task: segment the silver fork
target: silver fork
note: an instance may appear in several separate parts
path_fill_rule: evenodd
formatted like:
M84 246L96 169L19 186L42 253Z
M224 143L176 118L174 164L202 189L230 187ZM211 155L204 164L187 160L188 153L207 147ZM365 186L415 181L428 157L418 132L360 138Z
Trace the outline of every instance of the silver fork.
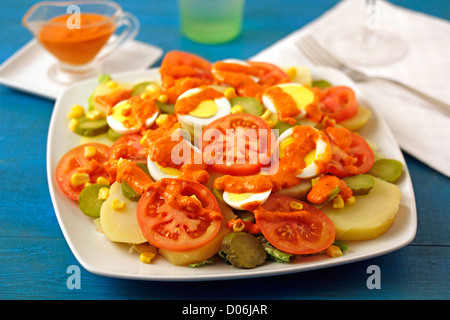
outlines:
M397 85L431 103L431 106L445 114L446 116L450 116L450 105L447 104L440 100L430 96L420 91L394 79L377 76L369 76L360 71L354 69L348 66L331 55L315 38L309 35L303 37L298 41L296 43L297 48L298 47L308 60L317 65L326 66L338 69L344 73L355 82L365 82L373 80L380 80L389 82Z

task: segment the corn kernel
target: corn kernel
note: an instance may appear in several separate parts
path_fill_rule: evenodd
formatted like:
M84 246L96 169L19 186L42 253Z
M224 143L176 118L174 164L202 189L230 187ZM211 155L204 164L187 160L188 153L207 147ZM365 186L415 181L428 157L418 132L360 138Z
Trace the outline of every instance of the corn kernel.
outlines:
M91 110L86 114L86 118L87 118L91 120L97 120L105 117L104 113L98 110Z
M150 84L146 86L145 90L150 93L152 94L156 94L160 92L161 89L159 85L155 84Z
M140 255L140 259L143 263L147 263L147 264L151 262L151 261L155 256L156 254L152 252L142 252Z
M157 99L158 101L162 103L166 103L168 100L168 96L165 94L161 94Z
M118 84L114 81L113 80L109 80L106 84L110 89L116 89L118 88Z
M98 179L97 177L96 183L99 184L105 185L109 185L109 181L105 178L103 177L99 177Z
M229 100L236 98L237 96L236 92L234 87L228 87L224 92L224 96Z
M76 173L72 175L71 180L71 184L75 187L81 186L84 185L90 181L90 178L88 173Z
M274 128L277 122L273 120L268 120L266 121L270 128Z
M343 255L342 251L338 246L332 245L326 249L326 254L331 257L339 257Z
M302 203L295 201L291 201L290 203L290 207L295 210L302 210L303 208L303 207Z
M232 107L230 111L232 115L233 114L242 113L243 111L243 107L240 105L236 105Z
M262 119L267 120L271 117L272 113L269 109L266 109L264 113L261 116Z
M297 76L297 69L295 67L291 67L289 68L285 71L288 76L289 76L290 80L292 80L296 78Z
M166 114L160 114L155 121L158 126L164 125L168 120L169 118L170 117Z
M108 198L110 194L110 189L106 187L102 187L104 188L100 188L98 195L98 199L100 200L104 200L108 199Z
M68 114L68 118L71 119L78 118L82 117L85 113L85 109L81 106L76 104L76 105L73 106L71 110Z
M144 136L140 139L140 143L143 147L146 143L147 139L148 138L146 134L144 134Z
M337 195L333 200L333 208L340 209L344 207L344 202L341 196L339 195Z
M97 149L93 146L85 146L84 150L84 154L85 158L89 159L90 158L94 157L96 155L97 151Z
M151 98L151 94L147 92L144 92L140 94L140 98L143 100L149 99Z
M120 201L120 200L116 198L112 201L111 205L114 210L118 211L122 210L125 206L125 202L124 201Z
M79 120L75 118L72 118L69 123L69 128L71 131L75 131L76 129L79 124Z
M351 197L345 200L345 203L351 205L349 204L354 204L356 202L356 198L353 196L351 196Z
M244 230L245 226L245 225L241 220L237 220L233 225L233 232L240 232Z

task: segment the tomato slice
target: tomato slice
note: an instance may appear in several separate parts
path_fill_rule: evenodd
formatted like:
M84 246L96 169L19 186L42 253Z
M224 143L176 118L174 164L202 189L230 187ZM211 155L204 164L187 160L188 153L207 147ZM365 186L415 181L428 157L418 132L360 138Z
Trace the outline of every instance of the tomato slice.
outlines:
M334 87L329 87L323 90L314 90L318 93L319 101L319 110L325 115L331 118L336 120L336 122L340 122L355 116L358 110L358 105L356 97L354 92L351 88L344 86L332 86Z
M270 165L271 159L276 147L275 138L273 132L265 120L259 117L251 114L241 113L228 115L214 121L204 128L202 135L202 149L205 162L217 171L223 174L236 175L240 176L245 175L251 175L259 172L261 168Z
M186 180L165 178L154 183L144 195L142 195L138 203L137 212L137 220L144 237L152 244L159 248L174 251L184 251L198 248L206 244L216 236L220 228L223 217L218 204L212 192L206 187L196 182Z
M372 166L375 160L373 151L363 137L344 128L328 127L325 132L329 139L332 151L332 158L329 167L329 173L337 176L341 178L353 175L366 173Z
M77 173L89 173L90 183L96 183L96 180L100 177L104 177L108 179L108 174L104 167L104 163L108 160L110 148L109 146L99 143L85 143L87 144L80 145L68 151L60 160L55 171L55 177L59 187L70 199L78 201L78 197L85 185L77 186L72 185L71 180L72 176ZM85 148L90 146L96 148L96 151L92 157L86 158L85 153Z
M249 61L250 65L259 69L260 71L260 75L259 84L269 86L277 84L290 82L289 76L281 69L275 65L269 63L263 62Z
M163 77L170 76L174 78L179 78L192 77L212 80L213 78L211 71L211 63L207 60L197 55L191 53L180 51L174 50L167 53L164 57L161 64L160 73Z
M309 254L321 251L329 247L335 239L335 230L332 221L321 211L315 207L305 202L286 196L272 194L264 204L254 211L256 222L262 233L269 242L278 249L288 253L297 254Z
M140 142L142 138L142 136L138 134L131 134L122 136L115 141L111 147L110 159L118 160L119 158L123 158L129 160L142 163L147 163L146 151L142 146Z
M175 50L167 53L162 61L160 70L162 85L168 97L168 103L175 103L178 96L187 90L196 87L206 84L212 83L213 77L211 70L211 63L205 59L194 54Z

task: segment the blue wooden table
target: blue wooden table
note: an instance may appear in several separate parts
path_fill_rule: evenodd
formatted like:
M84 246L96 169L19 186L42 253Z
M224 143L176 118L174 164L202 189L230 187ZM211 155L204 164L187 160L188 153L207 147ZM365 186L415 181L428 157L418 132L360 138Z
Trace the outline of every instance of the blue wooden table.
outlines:
M116 279L95 275L81 268L81 289L67 287L68 266L79 264L70 250L58 224L49 194L46 172L46 140L54 101L27 94L4 86L0 87L0 299L30 300L35 299L78 299L85 300L108 299L160 299L164 300L187 299L384 299L450 299L449 273L450 251L449 213L450 180L405 153L414 186L418 213L418 228L416 237L411 244L395 252L372 259L332 268L263 278L207 282L159 282ZM338 2L335 0L286 0L282 1L268 0L247 0L243 33L235 40L227 44L212 46L195 44L180 35L176 0L120 1L123 8L135 14L141 22L140 40L161 47L165 52L176 49L197 53L212 61L230 57L245 59L254 55L263 49L314 19ZM4 61L31 39L31 34L21 26L21 17L35 1L31 0L7 1L2 0L0 6L0 62ZM445 19L450 18L450 7L447 0L420 1L394 0L393 3ZM369 275L366 268L371 265L378 265L381 271L381 289L368 289L366 282Z

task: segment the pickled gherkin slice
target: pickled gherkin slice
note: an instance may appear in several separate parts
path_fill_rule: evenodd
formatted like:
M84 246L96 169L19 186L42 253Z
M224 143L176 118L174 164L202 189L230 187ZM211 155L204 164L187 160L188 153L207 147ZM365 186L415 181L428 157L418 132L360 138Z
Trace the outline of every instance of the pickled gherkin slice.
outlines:
M254 236L248 233L242 232L234 232L226 235L222 241L222 250L225 255L227 260L236 268L254 268L264 263L266 259L266 252L260 241Z
M393 159L383 159L385 158L375 161L372 167L368 173L376 177L384 180L391 183L395 183L401 175L403 166L401 162Z
M263 107L259 100L255 98L251 97L237 97L230 100L230 103L232 107L236 105L241 105L244 113L249 113L254 115L261 116L263 113Z
M374 177L368 174L361 174L359 175L345 177L343 180L352 191L354 196L355 195L364 195L368 194L373 187L375 182Z
M98 184L90 184L85 187L81 192L79 196L79 200L78 201L80 209L85 215L94 218L98 218L100 215L100 210L102 205L105 200L103 199L99 199L99 193L100 189L105 188L110 188L110 185Z

